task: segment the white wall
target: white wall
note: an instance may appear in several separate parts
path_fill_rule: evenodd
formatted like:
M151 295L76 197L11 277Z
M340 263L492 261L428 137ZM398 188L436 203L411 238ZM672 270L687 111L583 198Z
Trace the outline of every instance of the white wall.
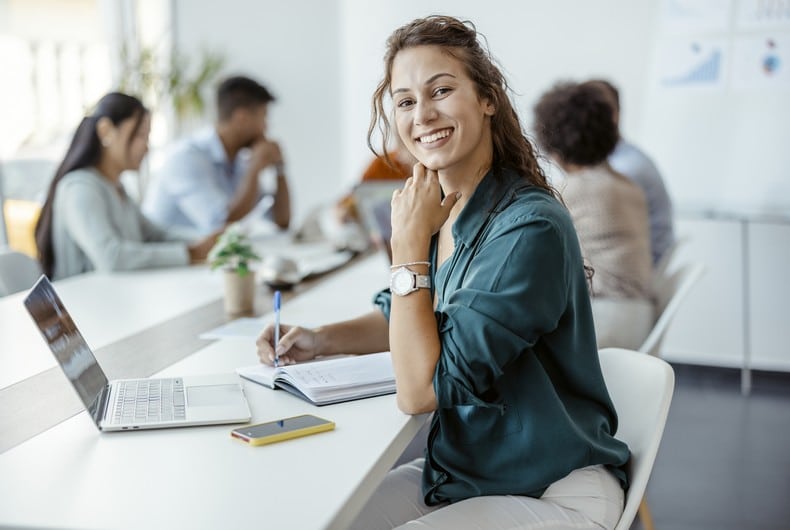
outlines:
M337 196L356 179L371 156L365 144L370 112L370 97L381 74L385 38L396 28L414 18L434 13L444 13L471 19L488 39L492 51L505 68L523 117L528 124L532 104L541 93L559 79L607 76L623 87L623 130L636 136L642 120L642 98L648 65L644 58L651 55L655 5L649 1L604 0L593 3L573 0L507 1L482 2L469 0L446 1L306 0L287 2L240 0L181 0L176 2L176 46L181 53L197 52L205 46L224 51L228 60L226 72L245 72L258 78L280 98L271 110L271 135L282 140L291 173L297 215L302 216L310 206Z
M223 52L227 60L223 74L245 74L257 79L271 90L278 100L269 108L269 135L281 143L287 163L296 218L301 218L310 206L337 195L342 153L341 125L343 121L343 111L340 97L339 52L339 8L335 2L318 0L296 0L289 2L242 0L176 0L175 5L175 41L178 52L185 54L196 53L205 48Z
M610 78L622 89L623 133L638 140L644 115L643 95L646 87L658 3L649 1L605 0L586 2L576 0L490 1L468 0L402 0L395 2L356 0L342 0L342 54L345 153L343 173L349 180L359 173L371 156L365 145L371 95L381 75L385 40L394 29L414 18L434 14L447 14L471 20L486 37L492 54L499 60L516 95L515 100L525 124L531 123L531 108L541 93L561 79L582 79L592 75Z
M472 20L488 40L492 53L499 59L514 90L516 104L527 126L531 123L531 107L541 93L560 79L581 79L592 76L608 77L621 88L623 134L652 154L665 175L671 196L685 208L731 205L747 195L751 204L774 212L790 202L790 179L784 178L790 150L779 148L790 132L790 121L776 113L790 110L780 94L753 97L701 94L680 99L656 92L654 70L661 33L662 2L647 0L529 0L399 0L304 0L286 3L267 0L177 1L176 6L177 44L181 51L196 51L206 45L224 50L229 59L228 70L244 71L265 81L280 98L272 110L272 132L282 140L292 169L297 212L303 214L311 205L337 196L356 179L371 157L366 145L371 93L381 75L385 39L396 28L414 18L438 12Z

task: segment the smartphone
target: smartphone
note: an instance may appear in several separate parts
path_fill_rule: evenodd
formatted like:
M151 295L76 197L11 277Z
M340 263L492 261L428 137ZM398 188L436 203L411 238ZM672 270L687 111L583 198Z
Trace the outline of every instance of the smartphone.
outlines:
M274 421L241 427L231 431L231 436L254 446L268 444L335 429L335 422L311 415L306 414Z

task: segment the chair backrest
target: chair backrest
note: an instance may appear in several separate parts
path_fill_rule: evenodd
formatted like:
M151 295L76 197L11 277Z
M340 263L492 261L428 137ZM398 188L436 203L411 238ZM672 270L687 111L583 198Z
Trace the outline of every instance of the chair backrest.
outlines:
M8 243L7 232L5 221L4 210L5 197L4 192L4 181L2 164L0 164L0 248L2 248Z
M679 252L679 249L686 243L687 239L686 237L677 237L669 247L667 248L654 267L654 276L659 277L665 276L673 265Z
M663 433L674 389L674 373L670 365L663 360L630 350L615 348L606 348L599 351L602 372L610 395L618 415L617 438L627 443L631 452L629 475L629 488L626 495L623 514L615 530L628 530L639 508L658 450Z
M24 254L19 252L8 250L0 250L0 296L4 296L28 289L34 284L41 274L40 264L35 260Z
M660 346L672 320L676 314L683 300L704 273L705 267L700 263L689 263L678 268L672 272L664 275L656 275L653 287L656 298L656 319L652 329L640 347L638 351L655 356L659 354Z
M47 190L57 167L57 161L44 158L21 158L2 161L4 195L5 199L20 199L42 203L46 196Z
M16 199L5 199L1 213L5 220L7 244L11 249L24 253L33 258L37 257L37 244L35 238L35 230L42 208L40 204L36 202Z

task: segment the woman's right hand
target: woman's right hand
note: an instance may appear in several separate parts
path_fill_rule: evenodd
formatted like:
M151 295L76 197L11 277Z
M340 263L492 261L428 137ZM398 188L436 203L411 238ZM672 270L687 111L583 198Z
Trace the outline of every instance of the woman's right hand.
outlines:
M191 265L192 264L204 263L209 252L216 242L223 229L220 229L198 241L192 243L187 246Z
M274 324L269 324L264 329L256 342L258 355L262 363L270 365L274 364L276 346L280 364L292 364L312 360L318 355L319 336L317 332L306 328L284 324L279 325L281 334L279 345L274 345Z

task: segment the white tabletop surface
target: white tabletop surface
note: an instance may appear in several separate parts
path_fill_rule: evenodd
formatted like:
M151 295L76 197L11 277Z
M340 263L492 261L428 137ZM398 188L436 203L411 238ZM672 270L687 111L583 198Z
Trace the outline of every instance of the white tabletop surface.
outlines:
M209 270L206 265L114 273L89 273L54 282L55 288L91 348L95 350L219 299L223 296L223 280L221 272ZM24 307L23 301L28 292L19 293L0 298L0 389L56 366L55 360ZM288 234L265 240L268 249L304 262L305 266L320 269L330 263L340 263L332 256L331 247L324 244L301 245L289 243ZM351 282L351 286L359 287L362 301L369 302L374 291L365 289L377 289L388 285L388 266L380 255L373 255L364 260L368 265L351 273L364 275L374 283ZM333 301L315 297L316 303L325 306ZM344 307L348 307L343 296L337 302ZM334 312L328 310L326 318L333 319Z
M336 422L336 430L268 446L252 447L230 438L232 425L100 434L84 411L0 455L0 527L115 528L346 528L382 478L426 419L401 414L392 395L318 408L287 393L243 381L255 423L311 412ZM136 282L125 275L93 278L93 290L80 288L80 282L59 282L57 288L93 347L177 314L190 303L172 300L185 296L192 305L220 296L219 282L198 268L178 278L188 283L193 280L196 293L168 290L167 273L140 276ZM387 266L377 255L349 267L283 305L283 321L291 321L290 316L327 322L368 311L373 293L387 282ZM186 375L225 372L232 373L235 368L257 362L253 338L219 340L163 371L161 375ZM130 322L114 322L111 309L121 302ZM149 302L155 292L163 307ZM103 321L112 331L101 330Z
M397 408L392 395L318 408L287 393L243 381L255 422L263 422L309 412L336 422L336 430L267 446L252 447L230 438L232 425L100 434L84 412L0 455L0 526L76 528L288 528L309 529L346 527L422 424L425 418L405 416ZM216 342L161 373L164 375L189 375L213 372L232 372L235 367L255 362L254 348L249 340L231 339Z
M221 298L223 291L222 276L203 266L151 270L110 274L90 273L55 282L55 288L89 345L95 350L174 317ZM0 298L0 389L55 366L55 359L23 305L27 291Z

